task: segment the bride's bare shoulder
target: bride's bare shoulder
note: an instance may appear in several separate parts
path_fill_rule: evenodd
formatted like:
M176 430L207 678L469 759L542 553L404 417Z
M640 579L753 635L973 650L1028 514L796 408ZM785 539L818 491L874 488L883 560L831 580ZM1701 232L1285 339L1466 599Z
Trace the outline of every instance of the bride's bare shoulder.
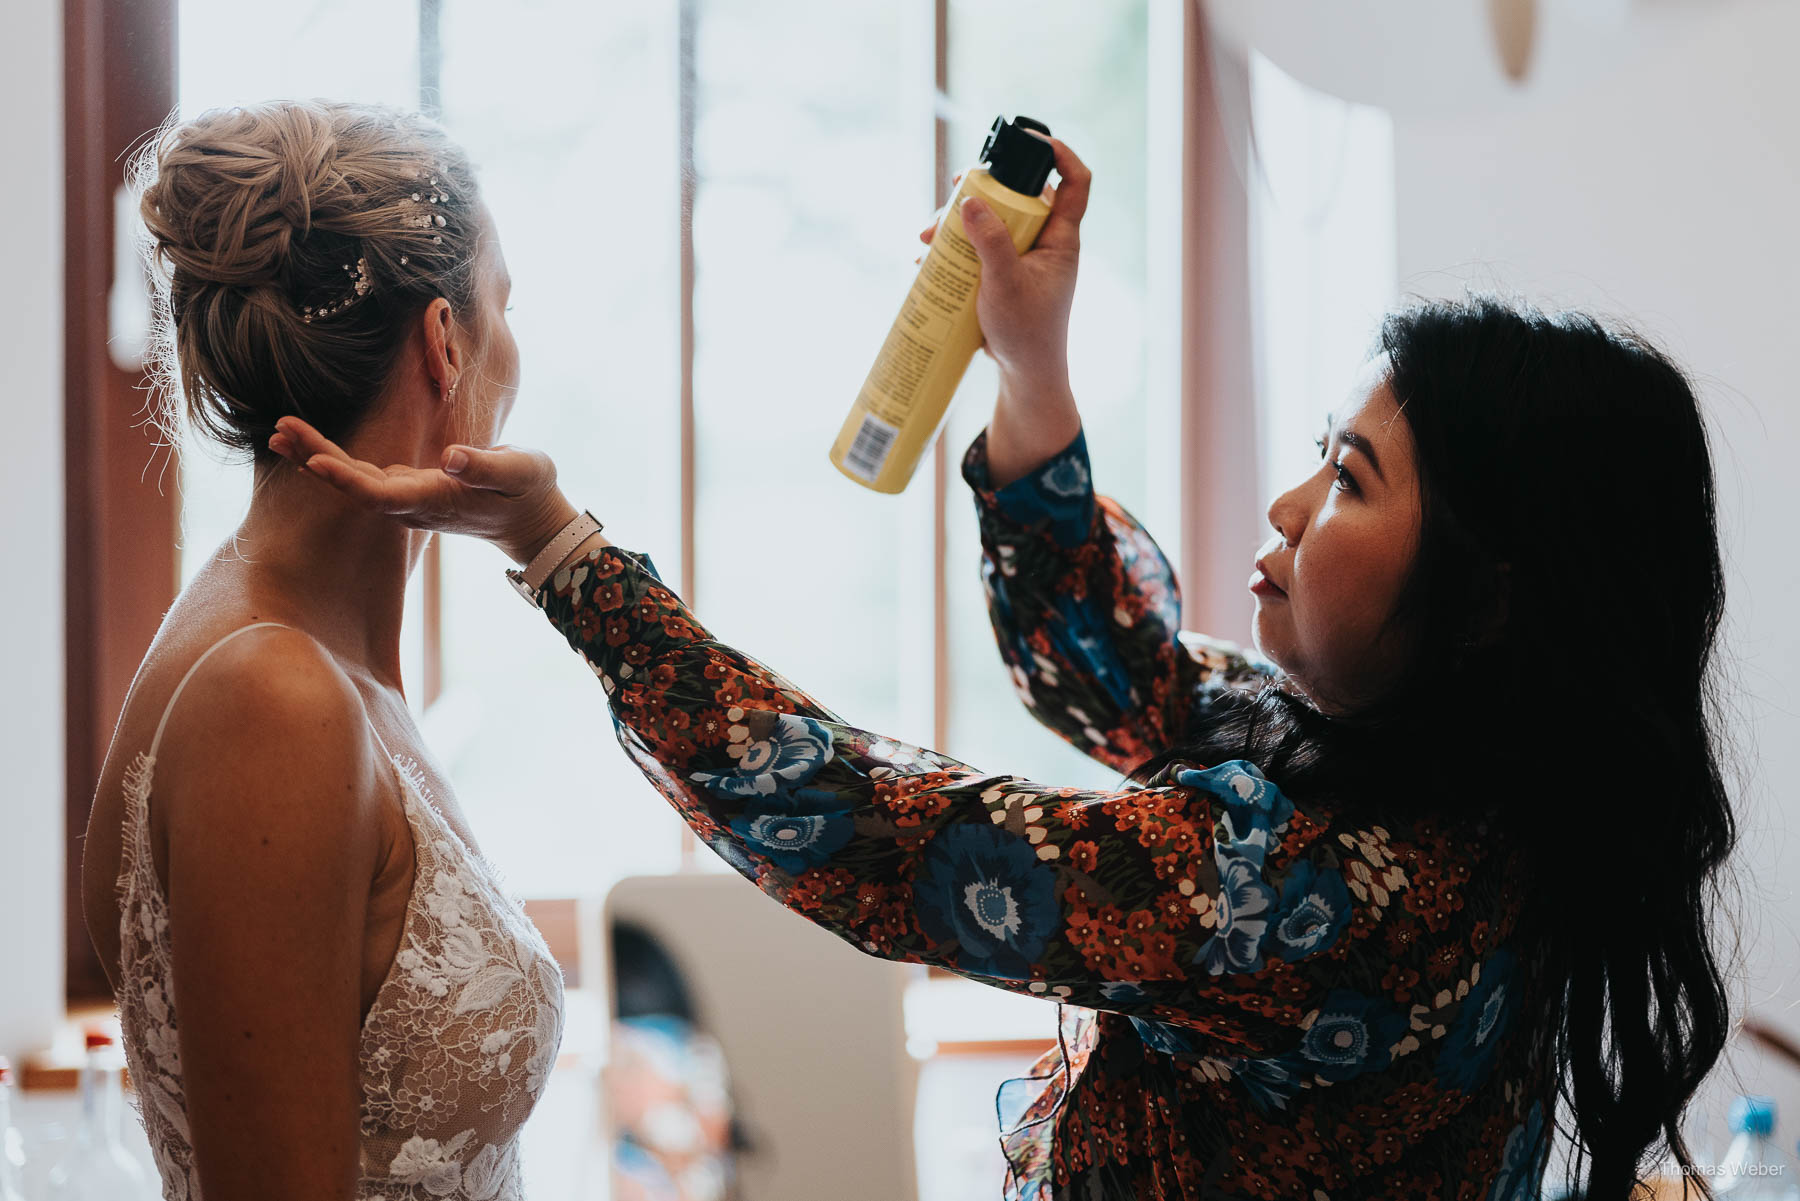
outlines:
M187 830L235 829L245 824L286 827L290 837L314 826L325 836L379 828L380 764L384 760L368 723L360 693L337 661L311 636L289 627L265 626L240 633L212 651L194 672L169 712L155 764L155 788L163 824L171 838Z

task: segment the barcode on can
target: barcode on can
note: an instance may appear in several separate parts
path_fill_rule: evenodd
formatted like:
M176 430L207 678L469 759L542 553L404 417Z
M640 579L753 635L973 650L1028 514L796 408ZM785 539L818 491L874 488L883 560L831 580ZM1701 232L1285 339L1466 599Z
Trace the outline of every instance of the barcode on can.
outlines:
M852 473L867 482L872 482L877 478L898 434L897 428L871 415L866 414L845 457L845 464Z

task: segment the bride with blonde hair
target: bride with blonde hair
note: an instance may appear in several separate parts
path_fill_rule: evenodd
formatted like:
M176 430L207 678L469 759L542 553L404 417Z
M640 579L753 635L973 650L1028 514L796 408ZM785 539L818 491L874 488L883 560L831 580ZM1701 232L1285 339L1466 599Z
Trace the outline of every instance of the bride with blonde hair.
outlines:
M297 415L379 462L434 462L451 443L492 444L515 399L519 357L504 314L511 284L496 233L466 157L432 121L357 103L285 102L214 111L162 128L133 164L157 287L158 374L194 429L252 460L254 495L242 524L179 595L139 669L115 731L91 813L82 876L88 926L121 1007L125 1050L167 1199L490 1201L521 1196L519 1130L544 1090L562 1030L562 977L542 940L494 872L408 711L398 648L405 586L427 540L295 473L266 447L279 416Z

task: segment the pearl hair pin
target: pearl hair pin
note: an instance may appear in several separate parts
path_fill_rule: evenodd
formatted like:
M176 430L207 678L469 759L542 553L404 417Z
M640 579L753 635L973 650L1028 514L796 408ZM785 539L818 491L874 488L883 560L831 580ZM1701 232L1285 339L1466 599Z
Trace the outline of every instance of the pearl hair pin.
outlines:
M419 174L420 178L426 178L429 195L425 195L421 190L412 192L410 198L412 202L436 205L449 202L450 194L440 189L437 177L421 170ZM428 212L419 216L414 222L419 228L444 227L448 224L441 212L435 214ZM434 244L442 245L442 236L434 234L433 239Z

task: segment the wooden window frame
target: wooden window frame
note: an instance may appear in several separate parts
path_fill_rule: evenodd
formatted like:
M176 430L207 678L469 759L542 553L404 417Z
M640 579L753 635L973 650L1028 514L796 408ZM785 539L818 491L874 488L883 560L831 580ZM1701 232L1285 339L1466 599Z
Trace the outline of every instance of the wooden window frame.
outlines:
M65 445L67 735L65 938L70 1003L111 999L83 921L79 869L86 818L113 730L136 669L179 587L179 490L162 479L154 432L141 423L142 374L119 369L108 354L108 293L113 281L114 200L130 149L177 105L177 0L64 0L66 183ZM1174 90L1180 121L1180 280L1161 315L1179 352L1180 522L1176 537L1189 623L1227 632L1242 603L1240 574L1220 565L1215 550L1242 545L1241 531L1256 528L1254 414L1251 364L1247 204L1214 96L1213 61L1197 6L1182 4L1181 68ZM694 357L693 136L698 110L692 60L701 0L679 0L680 108L680 578L684 597L697 604ZM951 454L941 438L932 452L933 736L940 747L949 742L950 685L947 554ZM422 563L423 701L428 707L441 693L444 676L441 562L434 539ZM428 113L439 111L439 0L420 0L420 105ZM949 0L933 0L933 89L948 91ZM933 114L933 194L947 196L952 168L947 120ZM684 831L681 865L694 867L698 842Z
M116 721L136 670L178 588L178 489L162 486L155 431L142 423L141 372L122 371L109 355L108 295L114 283L114 197L123 184L128 152L174 107L176 79L175 0L64 0L65 280L65 494L66 848L65 911L66 992L72 1003L112 998L83 919L80 865L87 815Z

